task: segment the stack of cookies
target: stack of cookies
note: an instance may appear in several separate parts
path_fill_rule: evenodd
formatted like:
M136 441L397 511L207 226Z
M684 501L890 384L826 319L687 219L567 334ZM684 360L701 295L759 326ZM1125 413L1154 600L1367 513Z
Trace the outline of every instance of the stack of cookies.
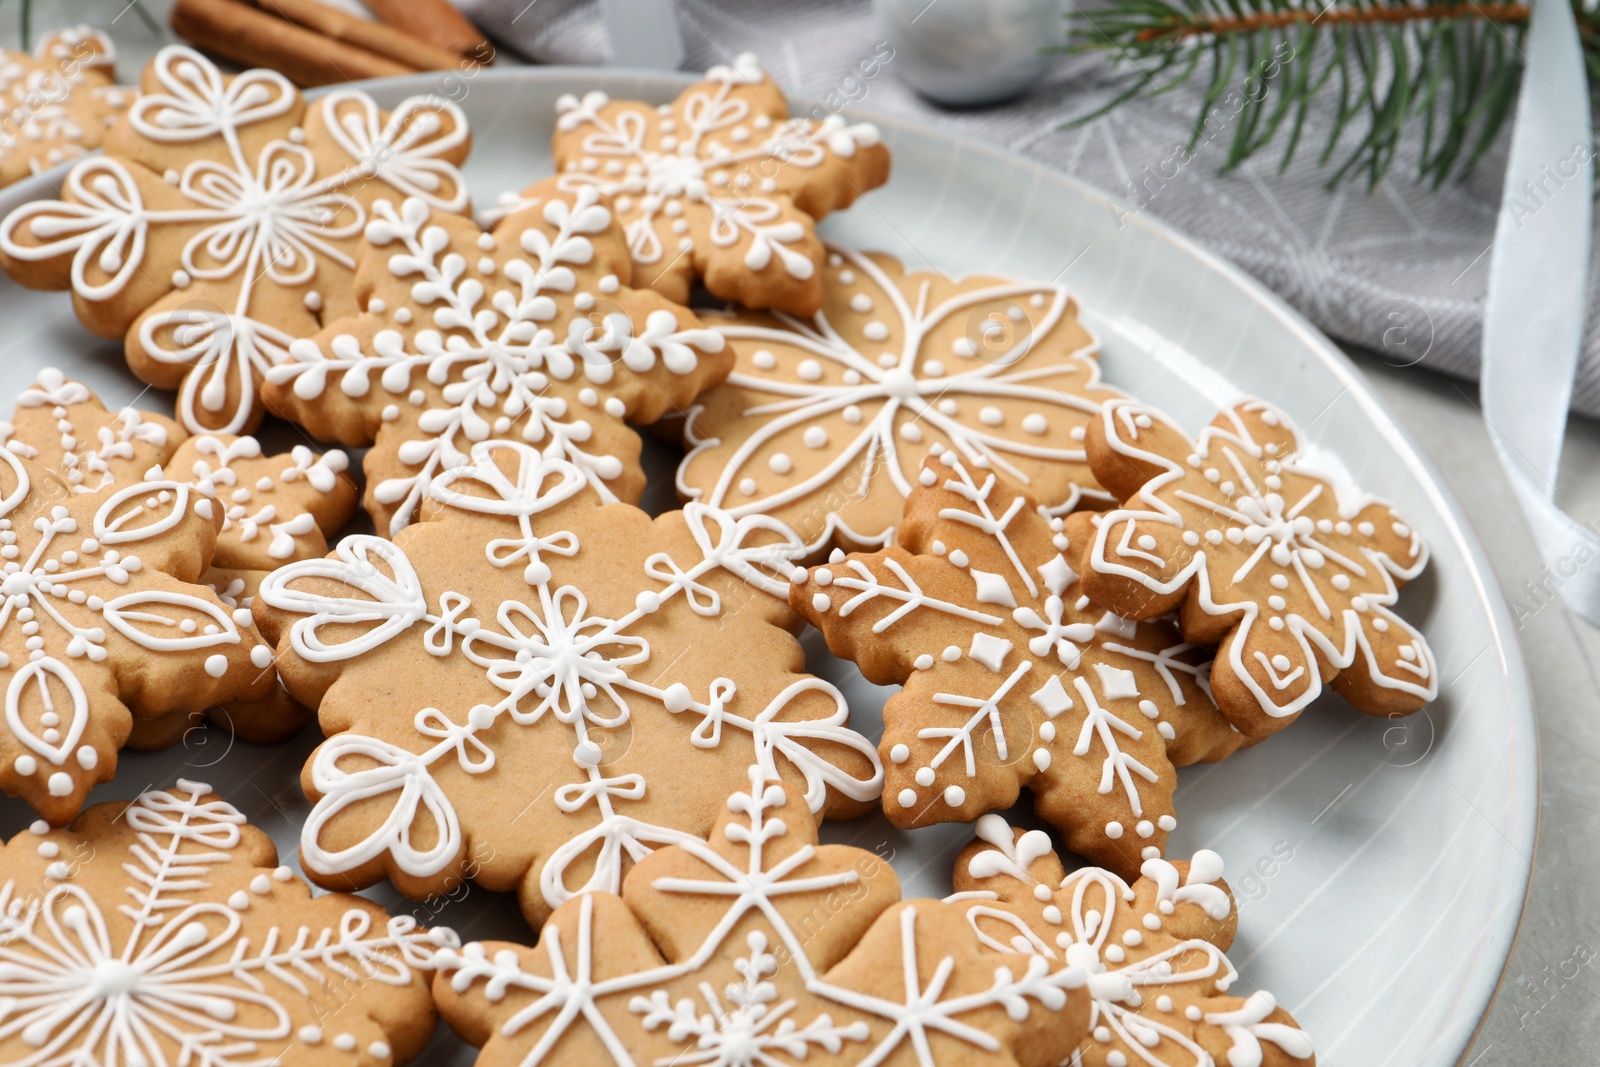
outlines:
M0 1062L26 1064L395 1064L418 1054L440 1014L489 1064L1311 1065L1313 1043L1268 992L1231 992L1237 908L1215 851L1168 857L1179 766L1219 761L1289 725L1329 686L1358 710L1387 717L1418 711L1438 690L1432 653L1394 606L1428 554L1394 510L1310 463L1286 413L1246 398L1195 436L1100 378L1095 339L1062 285L908 270L889 255L823 244L816 221L888 180L891 156L872 125L791 117L780 89L748 56L716 68L668 105L567 96L555 115L555 171L475 217L461 173L471 134L454 105L418 96L388 112L351 87L309 101L268 70L226 76L193 50L163 50L95 155L66 173L60 198L31 202L0 221L0 265L22 285L68 291L87 330L123 341L132 373L177 397L170 411L107 409L84 384L46 367L0 429L0 786L39 815L0 855ZM298 873L216 790L188 780L157 784L131 805L84 805L125 748L172 745L201 713L255 743L281 743L314 716L325 739L307 763ZM878 811L898 828L973 824L943 900L904 899L894 869L875 852L818 842L819 823ZM347 894L383 881L418 899L467 881L515 896L530 927L521 943L468 943ZM809 624L869 681L894 687L877 739L857 732L844 694L806 669L799 634ZM643 452L680 434L679 510L646 514ZM277 453L253 436L269 416L297 426L304 442ZM340 535L360 506L376 532Z

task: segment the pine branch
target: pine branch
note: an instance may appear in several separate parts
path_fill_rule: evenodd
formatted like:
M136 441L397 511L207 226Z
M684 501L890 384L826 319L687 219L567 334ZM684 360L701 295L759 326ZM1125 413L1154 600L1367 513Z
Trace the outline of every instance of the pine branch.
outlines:
M1067 51L1114 53L1120 85L1107 104L1072 124L1088 122L1134 98L1161 95L1202 75L1207 84L1186 152L1215 141L1226 149L1220 169L1227 171L1273 144L1281 144L1280 174L1306 146L1306 122L1313 99L1332 99L1332 121L1317 151L1319 165L1330 169L1330 186L1359 177L1372 189L1382 180L1404 140L1420 138L1418 176L1434 186L1468 176L1510 116L1522 75L1522 40L1531 11L1527 3L1459 0L1425 4L1393 0L1336 0L1324 7L1299 7L1294 0L1109 0L1106 8L1077 12ZM1592 84L1600 84L1600 12L1584 11L1581 1L1574 6Z

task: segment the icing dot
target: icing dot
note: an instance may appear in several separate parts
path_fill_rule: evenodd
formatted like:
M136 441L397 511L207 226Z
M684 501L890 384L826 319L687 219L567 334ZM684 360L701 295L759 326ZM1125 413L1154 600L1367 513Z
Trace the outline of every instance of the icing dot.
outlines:
M93 770L98 764L98 752L92 747L85 745L78 748L75 756L80 767L86 770Z
M908 746L902 743L894 745L891 749L890 754L890 760L896 764L901 764L907 761L910 756L910 751Z
M819 426L812 426L807 428L803 435L803 442L809 449L820 449L828 443L828 436L826 430Z
M47 790L51 796L68 796L72 791L72 779L67 773L58 771L50 775L47 784Z
M928 376L933 377L939 377L943 376L945 372L945 368L942 362L936 359L927 359L923 365L923 373Z
M1274 588L1282 590L1287 588L1289 583L1287 576L1280 574L1275 574L1270 577L1269 582Z
M1175 829L1177 824L1175 818L1171 815L1161 815L1157 821L1157 825L1164 831L1170 832Z
M39 819L31 823L27 831L37 836L42 836L50 832L51 828L47 821Z
M897 801L902 808L910 808L915 805L917 798L915 791L909 788L900 791L897 797Z
M215 654L205 659L204 668L207 674L214 678L222 677L228 670L229 662L226 656L219 654Z
M920 442L923 437L923 433L920 427L916 424L912 422L905 422L899 428L899 434L905 440L913 443Z
M914 777L917 784L924 787L928 787L932 785L935 779L935 773L931 767L922 767L916 773Z
M945 648L941 654L941 658L946 662L955 662L961 658L962 652L959 646L954 645L950 645Z
M37 852L40 857L47 859L55 859L59 854L59 847L55 842L49 841L45 841L38 845Z
M1025 432L1034 435L1043 435L1048 430L1048 421L1044 415L1037 413L1029 413L1022 421L1022 427Z
M266 645L257 645L251 651L251 662L255 667L263 669L269 666L273 661L273 651Z
M1191 547L1198 546L1201 539L1199 534L1193 530L1185 530L1181 536L1185 544Z
M966 796L964 789L956 785L950 785L944 792L943 798L948 806L954 807L958 807L964 803Z
M1268 597L1268 602L1270 607L1277 611L1285 611L1287 603L1284 597L1275 594Z
M862 420L863 416L859 407L855 405L849 405L841 411L841 416L846 423L852 425L859 424Z
M37 760L32 755L24 754L15 758L13 766L18 774L25 777L30 776L37 772L38 767Z
M323 1036L322 1032L319 1027L307 1025L301 1028L298 1032L298 1037L303 1043L313 1045L319 1044L322 1040Z
M58 881L67 879L71 872L71 868L65 862L57 861L49 865L46 869L46 873L47 877Z
M602 406L605 412L609 415L615 418L620 418L624 416L626 412L626 403L617 397L609 397L604 402Z
M831 607L831 599L827 594L819 593L814 595L812 603L815 610L819 612L827 612Z
M801 379L807 381L817 381L823 376L823 369L821 363L812 357L801 361L797 367L796 372Z
M357 1038L352 1034L346 1032L335 1037L332 1043L334 1047L342 1051L353 1051L357 1046Z
M1140 820L1135 827L1135 831L1141 838L1149 838L1155 833L1155 826L1148 820Z
M768 462L769 469L775 474L784 475L789 473L793 468L793 463L788 455L780 452L771 456Z
M1280 672L1288 670L1291 665L1290 659L1285 655L1280 653L1273 656L1271 661L1274 669Z
M1112 840L1116 840L1122 837L1124 830L1120 822L1114 821L1106 823L1105 832L1106 836Z
M771 351L762 349L755 352L752 357L752 364L757 368L763 370L772 370L776 365L776 357Z
M1185 1016L1191 1021L1199 1022L1203 1015L1202 1009L1195 1005L1190 1005L1185 1010Z
M1357 524L1356 529L1359 534L1364 537L1371 537L1375 532L1375 528L1374 524L1368 521L1362 521Z
M1146 534L1141 536L1137 539L1137 543L1140 548L1148 551L1156 548L1157 542L1153 536Z
M871 311L874 303L866 293L857 293L850 299L850 306L853 311L860 313L866 313Z
M1348 576L1343 574L1336 574L1331 578L1331 583L1335 589L1342 591L1348 590L1351 584Z
M887 339L890 331L887 325L880 321L874 320L866 324L863 328L863 336L867 341L881 342Z
M370 1056L376 1059L385 1059L389 1057L391 1051L389 1046L385 1042L379 1041L375 1041L368 1045L368 1052Z
M932 655L925 653L917 656L914 662L914 667L919 670L925 670L929 669L934 665L935 661Z
M979 418L985 425L994 426L1000 425L1003 421L1004 417L1002 411L997 407L991 405L983 407L979 413Z
M741 480L739 484L739 488L741 493L747 496L753 496L757 491L757 483L752 479L747 477Z

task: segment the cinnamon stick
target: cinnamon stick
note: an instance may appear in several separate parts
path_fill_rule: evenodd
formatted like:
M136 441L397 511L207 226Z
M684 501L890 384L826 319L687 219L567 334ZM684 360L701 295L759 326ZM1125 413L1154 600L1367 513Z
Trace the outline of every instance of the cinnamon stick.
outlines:
M302 88L348 81L416 73L416 68L297 25L238 0L176 0L169 19L175 33L202 48L244 65L276 69Z
M379 21L420 39L429 41L460 56L464 56L483 64L493 61L494 50L480 30L447 0L363 0L364 4Z
M315 32L369 51L419 70L454 70L460 66L461 57L455 53L397 28L344 12L315 0L254 0L255 4L269 13L275 13L295 24Z

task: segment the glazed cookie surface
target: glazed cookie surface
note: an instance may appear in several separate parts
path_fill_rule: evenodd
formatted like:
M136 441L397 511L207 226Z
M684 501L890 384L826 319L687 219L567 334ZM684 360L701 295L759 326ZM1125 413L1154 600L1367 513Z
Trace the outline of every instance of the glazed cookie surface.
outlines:
M635 266L634 284L656 289L670 299L685 303L697 281L717 297L752 307L770 307L808 316L821 307L823 247L815 234L815 221L887 181L891 161L875 127L831 115L819 121L791 117L782 91L748 53L728 65L716 66L671 104L655 107L639 101L614 101L600 91L561 98L552 146L563 188L596 187L613 198Z
M483 1047L479 1065L681 1064L827 1067L936 1064L942 1067L1051 1067L1066 1062L1086 1027L1086 973L1043 956L989 951L969 927L960 908L929 900L901 901L895 873L873 852L842 845L819 845L805 804L754 767L750 786L729 798L709 841L688 841L660 850L634 866L617 895L588 893L557 908L533 948L506 943L476 943L440 953L435 989L442 1015L468 1040Z
M978 837L957 859L951 904L965 911L970 926L987 947L1040 955L1053 965L1071 964L1087 972L1091 1004L1088 1032L1071 1063L1089 1067L1216 1067L1313 1067L1316 1058L1311 1040L1268 992L1257 990L1244 997L1228 993L1239 975L1225 954L1233 941L1239 918L1218 854L1202 850L1186 863L1150 858L1131 882L1107 870L1087 866L1067 873L1045 832L1013 830L999 815L985 815L977 824Z
M391 917L370 901L343 894L316 895L278 859L270 839L203 784L180 780L174 788L144 792L137 800L92 806L67 830L36 823L0 849L0 1060L13 1067L205 1064L214 1067L288 1063L319 1067L385 1067L414 1057L433 1030L435 1014L424 970L435 951L457 944L449 931L422 931L410 917Z
M273 408L323 438L372 447L365 461L368 483L366 505L379 529L392 535L414 520L434 476L467 463L473 443L491 439L525 442L578 467L601 500L635 502L644 488L639 437L627 422L650 423L723 378L734 363L731 348L692 313L653 292L628 288L631 267L623 233L604 197L591 185L562 193L552 178L532 188L519 210L501 220L492 233L416 199L374 205L354 288L360 313L332 323L314 338L291 345L291 360L271 370L265 394Z
M1091 428L1088 454L1097 478L1125 504L1099 518L1095 535L1082 541L1079 565L1084 591L1096 602L1131 618L1149 618L1177 609L1186 639L1219 648L1211 678L1217 704L1239 731L1258 739L1286 726L1330 684L1354 706L1373 715L1413 713L1438 695L1435 659L1423 634L1393 611L1400 587L1422 573L1429 555L1418 533L1386 503L1330 476L1306 458L1297 430L1284 412L1259 400L1244 400L1219 414L1195 441L1159 412L1133 402L1111 402Z
M804 320L781 312L742 312L706 321L735 344L739 362L727 382L704 395L691 411L684 433L691 450L678 471L679 494L738 514L769 514L790 525L814 552L881 547L890 542L924 455L937 447L953 448L967 463L983 460L1057 513L1112 503L1090 474L1082 440L1102 401L1123 395L1101 383L1094 338L1078 320L1077 304L1064 287L977 276L954 281L933 271L908 272L893 257L833 247L822 269L823 307Z
M355 249L374 199L419 196L442 210L463 211L469 204L456 167L466 156L469 135L460 109L438 98L412 97L387 116L359 89L338 89L308 104L282 75L263 69L225 77L209 59L184 46L168 46L144 72L140 97L106 137L104 155L77 163L63 183L63 199L27 203L0 222L0 266L29 288L72 290L79 319L96 335L122 338L133 373L156 387L179 389L177 418L189 430L247 434L262 418L258 388L265 370L286 359L290 343L355 310L351 291Z
M389 540L347 536L328 558L291 564L272 573L262 585L255 612L278 641L280 672L292 695L318 710L327 740L304 769L303 784L316 804L302 831L302 858L309 877L329 885L369 884L387 875L407 894L424 896L458 883L471 855L480 885L518 892L523 911L536 923L581 890L617 891L627 867L654 848L710 834L718 812L753 760L784 781L813 817L857 814L878 797L882 778L871 743L848 728L844 699L831 685L804 672L796 620L781 598L794 545L776 524L693 507L652 519L634 506L599 503L578 467L519 443L485 442L475 446L471 465L446 472L431 488L431 515Z
M1026 785L1040 815L1063 833L1073 850L1119 872L1136 873L1145 858L1161 854L1175 822L1175 766L1225 757L1244 740L1217 712L1207 687L1208 654L1183 641L1169 623L1132 622L1087 603L1071 565L1073 523L1040 515L1032 499L987 470L970 468L947 450L927 460L908 499L897 546L871 554L836 554L826 564L795 573L790 595L793 607L823 632L832 651L857 663L870 681L905 687L886 702L880 753L887 773L882 810L895 825L910 827L972 819L1011 806Z

